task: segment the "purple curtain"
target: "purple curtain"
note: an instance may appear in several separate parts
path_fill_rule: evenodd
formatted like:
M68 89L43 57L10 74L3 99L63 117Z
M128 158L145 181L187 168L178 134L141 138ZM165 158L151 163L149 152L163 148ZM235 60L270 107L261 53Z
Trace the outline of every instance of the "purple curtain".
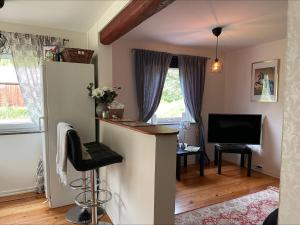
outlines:
M181 86L184 97L185 104L190 114L198 125L199 129L200 146L202 146L205 153L205 137L204 128L201 115L202 106L204 89L206 68L207 58L205 57L178 55L178 63L180 79ZM205 154L207 162L209 160L206 154Z
M135 75L136 83L137 101L139 112L139 120L146 122L152 117L158 107L161 97L166 76L172 58L172 54L139 49L133 49L134 57Z

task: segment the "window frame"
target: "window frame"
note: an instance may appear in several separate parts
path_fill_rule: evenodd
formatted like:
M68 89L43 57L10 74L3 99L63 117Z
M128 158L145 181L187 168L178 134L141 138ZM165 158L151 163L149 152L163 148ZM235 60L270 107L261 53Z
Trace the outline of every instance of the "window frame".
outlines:
M31 123L27 122L18 122L14 123L6 123L0 124L0 135L5 134L10 134L27 133L37 133L41 132L38 126L36 126L32 121Z
M178 124L182 121L182 117L172 117L168 118L157 118L156 120L156 124L167 124L165 125L172 124Z
M15 121L15 123L12 119L12 121L5 123L0 122L0 135L5 134L27 133L33 133L40 132L40 130L39 126L38 126L31 121L32 122L25 122ZM0 80L0 85L20 85L19 82L14 82L10 83L6 82L1 82ZM0 58L10 58L11 60L11 54L0 54ZM1 68L1 64L0 66Z

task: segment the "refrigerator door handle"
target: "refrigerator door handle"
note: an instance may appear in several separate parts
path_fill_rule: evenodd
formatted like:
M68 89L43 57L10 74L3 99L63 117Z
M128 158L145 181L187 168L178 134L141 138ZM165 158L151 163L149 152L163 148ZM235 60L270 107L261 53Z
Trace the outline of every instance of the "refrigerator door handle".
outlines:
M44 123L41 122L45 120L45 116L41 116L40 118L39 116L39 128L40 132L45 132L46 131L45 126L46 126L45 123ZM43 124L44 126L41 125Z

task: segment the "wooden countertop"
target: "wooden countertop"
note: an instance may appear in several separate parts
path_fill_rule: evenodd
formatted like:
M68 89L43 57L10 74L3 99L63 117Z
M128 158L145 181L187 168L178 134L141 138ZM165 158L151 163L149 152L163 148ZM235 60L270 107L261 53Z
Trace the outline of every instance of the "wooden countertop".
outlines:
M179 133L179 131L178 130L167 127L164 125L149 125L143 126L142 122L123 120L117 120L109 119L95 118L101 121L117 125L132 130L146 134L151 135L175 135ZM136 123L139 125L133 126L127 125L131 123ZM138 124L140 123L141 125Z

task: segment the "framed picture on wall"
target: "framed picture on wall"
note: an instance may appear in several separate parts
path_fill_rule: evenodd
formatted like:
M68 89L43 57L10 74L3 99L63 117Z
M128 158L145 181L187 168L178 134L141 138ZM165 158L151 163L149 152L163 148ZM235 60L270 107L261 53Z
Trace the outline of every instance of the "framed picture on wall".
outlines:
M252 68L251 89L251 101L262 102L277 102L278 83L279 71L279 65L280 61L279 59L275 59L273 60L257 62L256 62L252 64Z
M53 45L54 46L43 46L43 59L46 61L54 61L56 49L57 49L57 46Z

